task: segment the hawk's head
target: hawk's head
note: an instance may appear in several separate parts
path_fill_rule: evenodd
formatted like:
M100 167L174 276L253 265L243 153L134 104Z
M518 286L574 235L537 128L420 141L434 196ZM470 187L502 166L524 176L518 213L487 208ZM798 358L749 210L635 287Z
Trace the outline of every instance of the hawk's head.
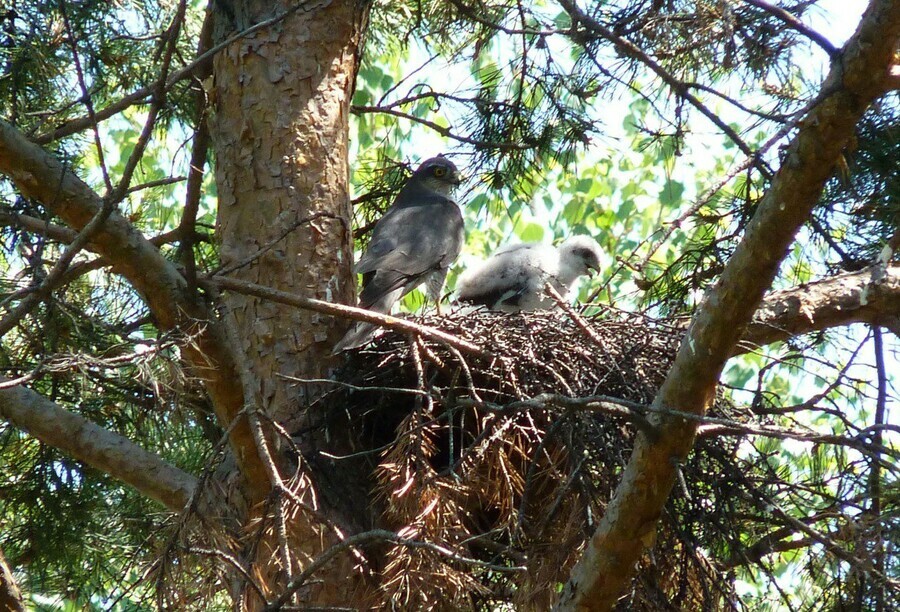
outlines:
M453 163L442 155L425 160L416 170L410 180L415 180L420 181L430 189L444 195L450 195L455 188L461 183L461 177L459 171Z

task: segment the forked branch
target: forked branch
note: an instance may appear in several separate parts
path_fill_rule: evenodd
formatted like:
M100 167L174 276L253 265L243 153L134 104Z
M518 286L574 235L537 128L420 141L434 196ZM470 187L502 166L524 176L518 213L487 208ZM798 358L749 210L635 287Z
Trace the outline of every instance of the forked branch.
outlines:
M243 408L243 391L223 334L210 310L188 289L186 281L175 266L122 215L113 211L90 238L87 248L107 259L115 271L125 277L143 297L162 330L180 330L189 341L183 347L184 354L197 376L203 380L221 425L227 429ZM0 173L7 175L24 195L39 201L51 212L77 231L83 230L102 208L102 199L58 159L30 141L9 123L0 120ZM230 440L241 471L255 496L260 499L268 493L268 481L245 416L232 430Z

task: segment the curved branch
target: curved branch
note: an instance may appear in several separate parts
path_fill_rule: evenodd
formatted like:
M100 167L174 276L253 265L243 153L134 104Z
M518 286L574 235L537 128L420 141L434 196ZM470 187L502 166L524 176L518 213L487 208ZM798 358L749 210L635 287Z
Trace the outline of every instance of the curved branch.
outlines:
M32 234L46 237L59 242L68 244L75 240L78 233L67 227L45 221L35 217L13 212L0 211L0 226L9 227L18 227Z
M653 404L657 408L703 415L714 398L717 381L726 362L772 282L800 227L807 221L835 165L867 107L883 92L885 74L890 67L900 34L900 3L889 0L872 0L856 32L835 62L823 86L819 104L808 113L787 151L783 163L716 285L707 293L683 341L675 361ZM610 610L628 583L645 545L654 540L657 522L676 479L676 468L692 448L697 428L696 421L669 415L657 418L660 436L654 441L639 433L634 451L602 519L563 590L557 610ZM566 0L559 0L562 5L572 5Z
M107 430L79 415L66 410L35 392L21 386L0 389L0 416L45 443L56 448L77 459L116 478L175 512L182 511L198 483L195 477L167 463L154 454L145 450L119 434Z
M776 17L807 38L816 44L832 58L838 53L836 47L822 35L805 24L798 18L780 6L775 6L762 0L744 0L745 2L762 10Z
M89 242L88 248L107 259L115 272L126 278L143 297L162 330L181 330L189 340L182 347L183 353L199 378L203 381L222 427L227 429L243 408L243 391L223 334L207 306L189 291L186 280L171 262L118 212L112 212ZM102 200L96 193L57 159L32 142L7 122L0 120L0 173L6 174L23 194L39 201L72 228L79 231L100 211ZM255 499L262 499L268 491L268 482L263 465L259 459L246 417L231 429L230 442L239 467Z

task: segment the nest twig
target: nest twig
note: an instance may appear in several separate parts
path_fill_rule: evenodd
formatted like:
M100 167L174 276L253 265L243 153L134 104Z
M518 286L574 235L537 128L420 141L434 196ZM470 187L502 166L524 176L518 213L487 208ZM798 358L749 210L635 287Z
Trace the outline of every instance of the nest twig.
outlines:
M329 398L360 426L359 453L372 452L382 504L381 526L495 566L523 566L523 572L478 571L426 550L397 546L389 550L381 581L384 599L403 609L489 609L505 603L520 609L547 609L603 511L631 451L636 429L650 427L644 415L672 362L684 330L642 316L610 311L577 322L571 313L547 312L510 315L478 310L458 310L442 317L426 317L421 321L484 348L493 358L465 355L445 344L387 331L370 346L352 353ZM728 496L728 481L707 478L733 457L737 442L711 438L681 470L685 478L664 519L655 552L644 559L625 608L655 610L674 605L697 609L724 609L733 598L730 583L700 551L717 537L704 496ZM715 410L733 417L734 409L720 400ZM687 490L698 482L704 483L702 493Z

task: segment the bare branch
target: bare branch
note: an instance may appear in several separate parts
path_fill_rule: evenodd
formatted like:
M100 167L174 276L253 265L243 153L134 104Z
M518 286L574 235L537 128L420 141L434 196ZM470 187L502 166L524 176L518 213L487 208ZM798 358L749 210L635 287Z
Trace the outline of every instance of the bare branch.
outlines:
M112 191L112 184L105 160L104 151L99 132L99 127L95 111L85 79L77 46L78 37L74 33L67 13L65 0L60 0L59 8L67 34L68 40L71 47L73 63L82 95L81 100L84 104L88 112L88 119L93 133L94 143L97 153L99 166L108 192Z
M762 0L744 0L745 2L763 10L781 20L795 30L808 38L823 49L828 55L832 57L836 55L838 51L831 42L819 33L812 29L782 7L776 6Z
M463 398L457 399L456 403L461 406L473 406L501 413L510 413L522 410L544 409L555 407L573 410L585 410L607 414L611 416L618 417L632 424L647 435L652 437L656 435L655 427L643 416L650 412L649 406L610 396L601 395L581 397L572 397L556 394L542 394L535 397L511 402L506 404L499 404Z
M479 148L492 149L503 151L517 150L519 151L535 149L535 145L510 142L488 141L477 139L456 133L447 127L413 114L398 110L391 105L383 106L366 106L354 105L351 110L356 114L380 113L389 115L414 122L429 128L445 138L449 138L458 142L472 145Z
M471 354L489 359L494 357L491 353L467 341L442 331L414 323L410 321L364 309L328 302L281 291L264 286L228 277L213 276L203 282L220 288L258 297L330 315L371 323L394 330L414 333L426 338L447 344Z
M53 240L66 244L71 243L79 234L67 227L52 223L32 216L10 212L0 212L0 226L18 227L31 233L47 237ZM181 239L181 230L177 229L159 234L148 239L151 244L157 247L177 241ZM195 242L202 241L211 242L209 236L195 232L193 239ZM104 265L111 265L110 262Z
M888 387L888 381L885 360L882 329L876 326L873 330L873 335L878 386L874 425L873 445L879 446L883 445L883 428L888 427L885 422ZM868 512L876 522L882 519L882 474L880 458L877 454L871 464L869 479L869 487L870 505ZM885 568L885 542L881 531L878 531L874 548L874 555L875 559L874 568L877 573L884 574ZM883 584L879 584L875 595L876 609L884 609L885 594Z
M863 565L853 553L846 550L830 537L810 527L805 523L781 509L772 499L764 498L773 515L791 527L805 534L812 540L822 545L832 555L854 566ZM867 574L876 579L879 583L888 585L893 589L900 589L900 583L885 576L872 568L867 568Z
M78 233L67 227L45 221L41 219L27 215L10 212L0 212L0 226L9 226L21 228L31 233L47 237L58 242L67 243L74 241Z
M880 267L871 267L857 272L847 273L793 288L774 292L768 295L758 309L739 346L738 352L744 352L752 346L760 346L802 334L860 322L900 329L900 266L892 266L885 269L883 274L876 274Z
M167 78L186 10L186 0L181 0L171 23L163 37L168 39L160 68L160 72L152 91L151 104L142 130L125 164L119 181L114 189L109 188L105 198L116 204L125 197L128 192L134 172L141 161L152 134L158 116L165 102L167 93Z
M0 416L47 444L56 448L95 468L107 473L175 512L181 511L187 503L197 484L196 478L169 464L120 435L105 429L79 415L68 411L40 395L22 386L0 389Z
M276 466L269 449L268 441L259 419L260 403L253 393L254 386L252 368L240 347L239 335L231 318L231 313L226 313L223 324L244 392L244 407L247 412L252 434L254 438L257 453L264 467L271 486L280 490L285 488L277 466Z
M179 251L190 288L196 287L196 263L193 250L195 242L194 235L201 196L201 192L210 141L210 134L207 118L207 98L206 93L198 83L194 96L197 115L197 119L192 146L186 190L185 204L178 230L181 236ZM197 55L201 56L211 45L213 17L213 11L208 9L199 38ZM199 82L207 75L202 73L197 76Z

